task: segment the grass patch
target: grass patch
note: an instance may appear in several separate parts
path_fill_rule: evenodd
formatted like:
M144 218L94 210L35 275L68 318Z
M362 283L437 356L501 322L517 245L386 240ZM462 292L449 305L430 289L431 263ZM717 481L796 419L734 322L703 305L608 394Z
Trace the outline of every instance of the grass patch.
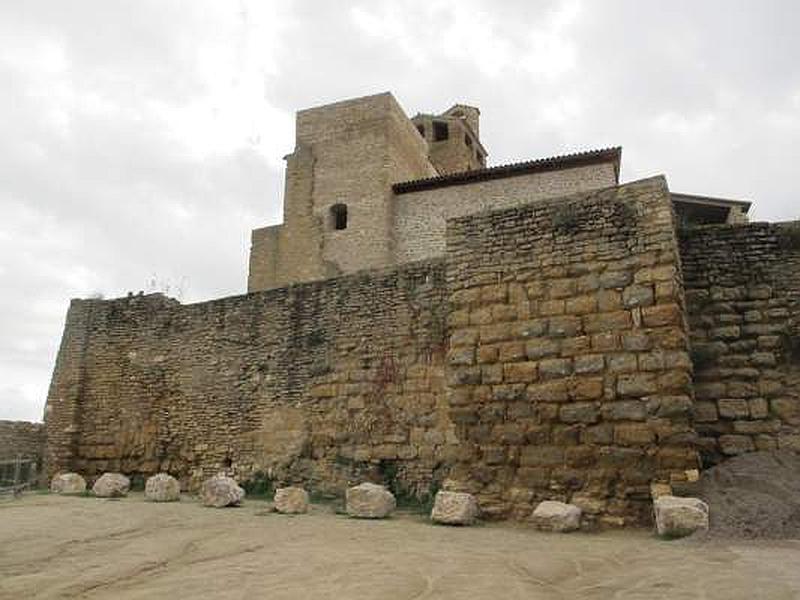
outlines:
M241 484L242 487L245 491L246 495L249 499L259 499L271 501L273 499L275 490L274 483L265 473L258 471L251 478Z
M554 229L563 233L571 233L575 232L579 229L580 219L579 210L575 204L564 204L556 209L552 217L552 225Z

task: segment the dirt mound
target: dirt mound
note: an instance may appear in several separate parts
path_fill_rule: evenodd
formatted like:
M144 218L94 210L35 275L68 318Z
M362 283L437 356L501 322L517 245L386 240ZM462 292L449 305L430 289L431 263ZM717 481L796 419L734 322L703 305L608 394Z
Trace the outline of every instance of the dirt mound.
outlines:
M693 485L690 493L706 501L710 508L710 537L760 539L800 538L800 453L785 450L772 452L756 452L735 457L704 472L699 482Z

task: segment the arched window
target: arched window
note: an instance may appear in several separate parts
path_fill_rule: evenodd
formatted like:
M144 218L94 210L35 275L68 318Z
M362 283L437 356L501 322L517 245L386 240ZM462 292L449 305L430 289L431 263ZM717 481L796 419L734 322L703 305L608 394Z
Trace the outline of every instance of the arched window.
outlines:
M347 205L339 203L332 206L330 210L332 227L335 230L343 230L347 228L348 222L348 214Z

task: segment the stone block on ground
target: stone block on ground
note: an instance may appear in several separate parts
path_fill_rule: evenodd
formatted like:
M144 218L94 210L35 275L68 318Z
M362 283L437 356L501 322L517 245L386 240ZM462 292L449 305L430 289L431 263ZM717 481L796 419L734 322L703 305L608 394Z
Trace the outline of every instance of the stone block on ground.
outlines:
M80 494L85 492L87 487L85 479L80 475L76 473L65 473L55 475L51 481L50 492L67 495L72 494Z
M154 502L168 502L180 500L180 485L177 479L165 473L159 473L148 478L145 485L145 498Z
M396 501L394 495L383 486L370 483L364 483L348 488L346 492L346 513L352 517L377 519L389 516L396 509Z
M121 473L109 473L107 472L97 479L93 486L92 490L95 496L105 498L114 498L123 497L127 495L130 489L130 479Z
M676 538L687 536L699 530L707 530L709 522L709 512L708 505L703 501L697 498L669 496L662 496L655 499L654 504L654 509L657 533L661 536Z
M569 532L579 529L582 512L580 508L574 505L556 501L544 501L539 503L532 515L532 520L537 529L544 531L557 532Z
M434 505L431 515L431 520L436 523L456 525L470 525L474 523L477 518L479 510L476 498L472 494L446 491L439 491L435 497Z
M309 500L309 496L305 489L298 487L291 486L276 489L274 497L274 510L283 514L301 514L308 512Z
M230 506L238 506L245 496L245 492L233 478L222 475L217 475L205 481L202 486L200 495L202 504L205 506L220 508Z

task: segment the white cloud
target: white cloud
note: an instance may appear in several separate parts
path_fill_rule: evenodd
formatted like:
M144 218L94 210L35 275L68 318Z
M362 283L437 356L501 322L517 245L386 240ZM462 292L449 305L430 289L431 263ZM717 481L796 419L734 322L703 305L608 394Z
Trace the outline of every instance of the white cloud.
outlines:
M626 179L664 172L675 190L754 199L756 219L799 218L794 159L800 138L800 39L794 30L800 14L797 2L775 0L768 10L743 0L655 3L637 1L491 0L361 0L345 5L312 0L282 1L148 0L120 4L101 0L0 2L0 289L0 418L39 419L69 299L99 293L111 296L157 287L181 290L186 302L243 292L250 228L280 221L283 156L293 149L293 111L311 105L391 89L411 112L444 110L457 100L478 105L482 112L482 137L494 162L545 156L587 148L622 144Z

